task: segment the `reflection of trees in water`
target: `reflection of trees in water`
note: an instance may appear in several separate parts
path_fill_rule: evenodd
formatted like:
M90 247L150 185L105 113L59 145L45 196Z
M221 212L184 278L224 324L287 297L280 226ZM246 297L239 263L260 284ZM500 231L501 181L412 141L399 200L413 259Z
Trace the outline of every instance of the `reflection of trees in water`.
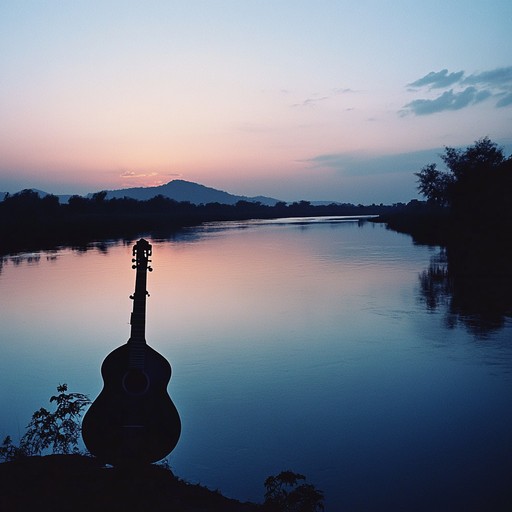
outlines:
M469 240L465 243L461 242L451 244L441 249L431 260L429 267L420 274L421 298L429 311L434 311L446 307L446 324L451 329L462 322L473 334L483 337L492 332L500 329L504 326L506 319L512 317L512 276L511 261L512 251L501 244L491 242L483 243Z
M11 264L17 267L23 264L33 265L39 263L41 259L41 253L26 253L12 256L0 256L0 275L2 271L4 266L4 265ZM47 256L46 259L55 259L55 256Z
M432 257L429 267L420 274L421 297L429 311L434 311L447 303L450 295L450 285L445 252L442 248L439 253Z

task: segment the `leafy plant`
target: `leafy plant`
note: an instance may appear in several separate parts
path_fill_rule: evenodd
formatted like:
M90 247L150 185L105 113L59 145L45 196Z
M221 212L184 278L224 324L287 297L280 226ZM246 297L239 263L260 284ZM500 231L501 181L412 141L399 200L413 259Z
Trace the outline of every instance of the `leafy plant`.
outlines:
M324 510L323 499L323 492L316 489L314 485L299 482L305 481L305 476L291 471L284 471L275 476L270 476L265 480L264 484L266 488L264 505L266 510L270 512L321 512Z
M0 459L4 461L9 461L14 460L21 457L25 455L21 449L21 448L14 445L10 436L6 436L0 448Z
M27 430L21 439L19 446L13 445L11 438L7 436L0 447L0 459L6 461L25 456L39 455L44 451L50 449L53 454L62 454L79 453L78 443L81 431L81 416L84 408L91 403L86 395L79 393L67 393L67 384L62 384L57 387L58 394L51 397L49 403L56 402L56 409L53 413L42 407L33 414L30 422L27 426Z
M440 171L435 163L424 166L420 172L415 174L418 178L418 190L430 203L466 211L477 209L485 210L495 205L504 205L508 207L512 181L511 157L506 158L502 148L485 136L464 150L445 146L444 154L440 155L448 170Z

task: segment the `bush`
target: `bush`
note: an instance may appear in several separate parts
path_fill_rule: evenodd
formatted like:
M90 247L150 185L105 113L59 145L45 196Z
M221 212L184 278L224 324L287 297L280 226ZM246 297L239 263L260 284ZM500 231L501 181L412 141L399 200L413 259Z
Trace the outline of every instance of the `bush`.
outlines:
M313 485L304 483L299 484L300 481L305 481L305 476L291 471L283 471L277 475L268 477L264 483L266 489L264 507L270 512L320 512L324 510L323 499L323 492L316 489Z
M25 433L21 439L19 446L13 445L11 437L7 436L0 447L0 459L8 461L25 456L39 455L44 451L50 449L53 454L61 454L80 453L78 446L81 430L81 416L85 407L91 403L86 395L79 393L67 393L67 383L57 386L58 395L50 397L50 403L55 402L57 406L55 411L51 412L43 407L34 413Z

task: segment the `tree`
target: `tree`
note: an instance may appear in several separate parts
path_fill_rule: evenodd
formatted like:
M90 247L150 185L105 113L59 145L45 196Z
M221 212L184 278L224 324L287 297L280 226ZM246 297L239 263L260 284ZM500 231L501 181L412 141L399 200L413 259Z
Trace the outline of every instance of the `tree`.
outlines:
M446 206L448 201L448 193L449 187L453 180L449 174L438 170L437 165L434 163L424 166L420 172L415 174L418 178L418 188L420 193L426 198L429 203L441 206Z
M504 165L507 161L502 148L485 136L464 150L450 147L445 147L444 153L441 158L449 171L439 171L434 163L424 167L420 172L415 174L418 178L418 191L431 203L465 211L476 206L480 209L492 203L505 201L508 195L497 183L503 181L500 177L503 173Z
M103 190L92 194L92 201L96 203L101 204L105 202L107 195L107 191Z
M498 147L496 143L492 142L487 136L474 142L474 145L467 147L465 151L461 149L457 149L449 147L445 147L445 154L440 156L454 177L457 182L469 177L474 173L490 171L497 168L505 159L502 148Z

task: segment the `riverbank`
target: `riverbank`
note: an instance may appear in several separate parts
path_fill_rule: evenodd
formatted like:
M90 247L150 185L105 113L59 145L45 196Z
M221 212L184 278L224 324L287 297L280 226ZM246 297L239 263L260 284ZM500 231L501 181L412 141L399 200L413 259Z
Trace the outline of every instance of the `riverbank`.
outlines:
M313 205L306 201L288 204L278 203L274 206L242 201L234 205L212 203L196 205L185 202L178 202L162 197L156 197L147 201L138 201L131 199L91 199L72 197L68 204L61 204L55 196L39 197L36 192L24 191L0 202L0 256L22 252L54 249L61 246L82 247L94 241L113 239L133 239L155 233L160 238L170 238L183 227L196 226L204 222L295 217L376 215L395 210L394 206L374 205L368 206L347 204Z
M388 229L411 236L414 242L421 245L440 246L446 247L447 245L472 243L480 246L484 244L492 246L497 245L506 250L511 247L509 234L512 224L512 217L510 213L483 211L477 210L455 214L444 208L430 207L423 202L418 205L408 205L403 209L383 213L369 221L385 224Z
M162 466L152 465L138 471L123 471L104 467L94 458L78 455L51 455L30 457L0 464L0 510L15 512L31 512L38 510L85 512L96 511L156 512L163 511L188 512L255 512L264 510L262 505L251 503L244 503L225 497L218 492L210 490L200 485L189 484L178 478L168 469Z

